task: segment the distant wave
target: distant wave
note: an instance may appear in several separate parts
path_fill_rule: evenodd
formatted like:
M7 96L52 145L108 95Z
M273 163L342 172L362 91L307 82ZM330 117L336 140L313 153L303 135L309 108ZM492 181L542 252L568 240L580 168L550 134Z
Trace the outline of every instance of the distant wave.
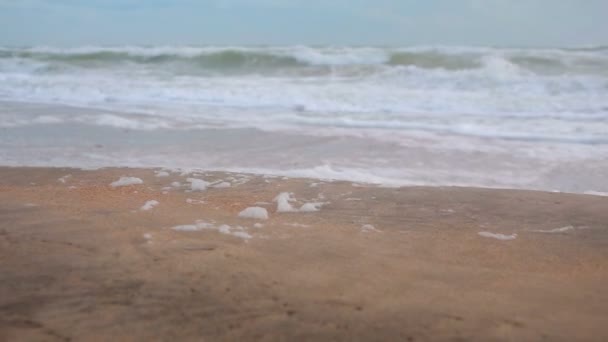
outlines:
M108 68L123 64L139 64L153 66L181 66L193 71L205 71L251 73L265 71L282 71L294 69L365 66L398 66L428 69L463 70L484 68L486 58L501 59L505 62L531 72L546 73L580 73L605 72L608 68L608 47L602 47L567 49L542 49L538 50L447 47L396 48L330 47L322 48L304 47L150 47L127 46L123 47L94 47L62 48L43 47L21 48L0 48L0 59L18 59L86 68ZM373 69L378 72L384 69Z

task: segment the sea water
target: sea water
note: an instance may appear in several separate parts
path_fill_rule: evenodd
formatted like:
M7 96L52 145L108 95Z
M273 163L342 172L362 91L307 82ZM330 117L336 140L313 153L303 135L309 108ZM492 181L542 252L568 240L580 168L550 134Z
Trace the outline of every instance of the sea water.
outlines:
M608 47L538 49L474 47L310 47L131 46L109 47L90 46L68 48L46 47L0 47L0 165L18 165L95 167L106 166L141 166L182 167L255 172L380 183L390 185L464 185L570 191L608 191Z

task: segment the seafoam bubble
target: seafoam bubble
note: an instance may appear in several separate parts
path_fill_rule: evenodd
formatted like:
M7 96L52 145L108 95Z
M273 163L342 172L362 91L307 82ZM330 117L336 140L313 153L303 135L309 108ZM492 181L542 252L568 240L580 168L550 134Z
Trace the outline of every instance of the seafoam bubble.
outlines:
M482 237L495 239L503 241L509 241L514 240L517 238L517 234L506 235L497 233L485 232L479 232L478 235Z

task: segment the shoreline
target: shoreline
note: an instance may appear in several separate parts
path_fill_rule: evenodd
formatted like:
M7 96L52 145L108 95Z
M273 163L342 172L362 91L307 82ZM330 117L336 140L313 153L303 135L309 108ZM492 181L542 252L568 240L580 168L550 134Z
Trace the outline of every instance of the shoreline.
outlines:
M605 340L608 336L605 286L608 276L608 197L520 190L447 187L417 187L385 188L344 182L219 172L161 173L160 169L109 168L94 170L0 167L0 340L97 340L118 339L243 340L454 340ZM269 216L266 221L238 216L249 207L264 208ZM291 193L290 210L279 212L275 198L282 193ZM142 184L112 187L122 176L139 178Z
M499 191L514 191L585 196L608 197L608 192L591 190L582 192L554 190L549 190L538 188L524 188L470 184L446 184L440 183L436 184L418 183L414 182L408 183L389 182L387 183L339 178L323 177L299 173L299 170L275 170L251 169L222 169L187 167L177 167L173 168L158 166L92 166L88 167L68 166L48 166L0 165L0 170L62 170L68 174L84 172L102 172L106 170L125 170L125 174L132 170L136 173L144 171L158 172L163 171L174 175L178 174L184 176L192 174L237 175L244 175L251 178L298 180L311 183L343 183L355 186L385 189L411 189L415 188L430 189L461 189Z
M147 168L164 166L285 175L289 177L327 178L399 186L452 186L530 189L576 193L594 192L608 193L605 181L608 177L608 144L558 143L552 140L511 140L498 137L448 134L416 128L366 127L351 128L338 125L320 126L261 121L248 125L221 124L211 120L197 124L181 123L153 126L159 118L141 113L78 108L62 105L13 104L0 101L0 159L5 166L72 167L134 167Z

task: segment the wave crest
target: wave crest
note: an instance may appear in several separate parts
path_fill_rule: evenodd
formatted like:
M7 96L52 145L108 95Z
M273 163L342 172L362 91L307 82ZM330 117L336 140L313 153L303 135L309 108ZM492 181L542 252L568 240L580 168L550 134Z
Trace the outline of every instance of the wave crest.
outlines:
M163 67L180 66L181 73L191 70L195 75L198 71L221 72L239 72L246 73L268 71L278 72L299 69L316 69L323 70L360 67L364 70L374 66L378 72L384 72L386 68L397 67L413 67L423 69L439 69L451 71L482 69L487 67L489 60L502 60L521 69L540 74L553 73L605 73L608 68L608 56L606 48L535 50L475 48L379 48L332 47L318 48L301 46L295 47L130 47L86 47L65 49L44 47L14 49L0 48L0 63L9 59L17 59L33 62L41 62L81 68L112 68L134 64L146 66Z

